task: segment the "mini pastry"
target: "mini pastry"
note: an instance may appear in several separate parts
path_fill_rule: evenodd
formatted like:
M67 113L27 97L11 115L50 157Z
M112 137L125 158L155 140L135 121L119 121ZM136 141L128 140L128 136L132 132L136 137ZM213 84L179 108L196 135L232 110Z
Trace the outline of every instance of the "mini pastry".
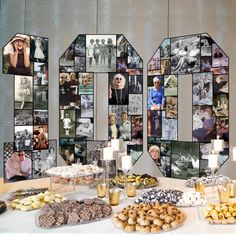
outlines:
M127 224L126 226L125 224L124 230L127 232L133 232L135 230L135 226L133 225Z

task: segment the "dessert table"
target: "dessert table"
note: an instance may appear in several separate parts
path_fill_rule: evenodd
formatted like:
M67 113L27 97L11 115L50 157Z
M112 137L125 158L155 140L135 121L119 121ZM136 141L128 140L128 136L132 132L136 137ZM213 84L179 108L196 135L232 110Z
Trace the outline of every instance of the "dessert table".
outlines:
M92 234L105 233L121 234L123 232L115 226L110 218L95 222L84 224L79 224L71 226L70 225L49 229L38 228L35 223L35 217L39 210L35 210L26 212L9 209L6 212L0 215L0 231L2 236L4 232L5 234L23 233L45 233L49 234L66 233ZM211 225L206 221L199 218L197 207L180 207L185 212L187 216L186 220L182 226L172 231L169 231L168 234L218 234L220 235L235 232L236 228L236 224L230 225ZM85 186L76 186L75 191L71 185L64 185L54 184L52 190L65 195L69 199L76 199L80 200L87 198L96 197L96 189ZM21 188L33 187L37 188L50 186L50 179L48 178L41 179L21 182L13 184L7 184L3 185L0 181L0 200L6 200L9 192ZM157 188L165 189L170 188L178 190L184 190L189 191L194 189L185 187L185 180L173 179L169 178L159 177L160 183ZM126 206L130 204L134 204L134 200L141 195L144 190L137 190L137 196L133 198L128 198L126 201L122 193L120 205L112 207L114 213L121 210ZM207 194L212 191L212 187L207 187L206 190ZM108 202L108 199L104 200Z

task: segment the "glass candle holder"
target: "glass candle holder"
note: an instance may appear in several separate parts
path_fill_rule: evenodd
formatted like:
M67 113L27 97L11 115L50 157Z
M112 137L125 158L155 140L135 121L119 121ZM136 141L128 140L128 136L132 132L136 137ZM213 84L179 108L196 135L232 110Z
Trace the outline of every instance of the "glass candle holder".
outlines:
M119 205L120 201L120 190L115 188L111 188L113 189L109 189L109 203L111 206L115 206Z
M195 192L199 192L204 195L205 193L205 183L201 182L197 182L194 184L195 190Z
M230 189L228 184L225 185L219 186L218 187L218 196L220 203L227 203L229 201L230 195Z
M104 198L106 195L107 191L107 187L106 183L98 183L96 187L97 192L97 196L100 198Z
M128 197L135 197L136 195L136 184L134 183L127 183L126 189L126 193Z
M236 194L236 190L235 183L233 182L229 182L231 183L228 183L229 192L229 196L230 198L234 198Z

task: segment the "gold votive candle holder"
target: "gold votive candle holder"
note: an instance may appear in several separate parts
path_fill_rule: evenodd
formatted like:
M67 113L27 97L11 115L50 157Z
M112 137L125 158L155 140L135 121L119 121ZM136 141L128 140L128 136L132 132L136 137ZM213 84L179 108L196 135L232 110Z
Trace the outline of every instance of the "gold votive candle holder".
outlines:
M220 203L228 203L229 201L230 196L230 192L229 185L225 185L223 186L218 186L218 196Z
M230 198L234 198L236 194L236 190L235 183L232 182L228 184L229 190L229 196Z
M104 198L106 195L107 191L107 187L106 183L98 183L96 187L97 192L97 196L100 198Z
M199 192L204 195L205 193L205 183L203 182L197 182L194 184L195 190L195 192Z
M113 189L109 189L109 203L111 206L115 206L119 205L120 201L120 190L115 188L111 188Z
M134 183L127 183L126 188L126 193L128 197L135 197L136 195L136 184Z

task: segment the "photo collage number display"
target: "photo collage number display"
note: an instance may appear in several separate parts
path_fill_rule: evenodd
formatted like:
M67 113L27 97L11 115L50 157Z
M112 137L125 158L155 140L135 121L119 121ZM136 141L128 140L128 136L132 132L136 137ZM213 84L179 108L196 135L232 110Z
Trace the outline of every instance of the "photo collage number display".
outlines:
M11 155L6 155L4 159L5 172L4 179L7 182L41 177L46 176L43 169L41 175L34 175L34 168L38 161L35 153L37 153L37 157L46 161L50 162L50 166L56 166L56 152L53 161L49 161L47 155L42 155L40 154L48 152L50 147L48 137L48 62L48 39L44 37L21 34L17 34L3 47L3 74L10 74L14 75L14 140ZM18 153L20 166L18 166L19 172L26 173L22 178L10 176L8 168L12 161L15 165L17 161L17 157L11 157ZM48 167L42 163L42 160L39 165L44 169ZM25 158L21 155L25 153ZM53 144L55 150L56 146L57 145ZM4 148L8 146L5 144Z
M133 158L133 164L137 161L141 155L143 150L143 109L142 105L143 97L143 61L126 38L122 34L106 35L86 35L80 34L66 50L60 58L59 63L59 112L60 116L59 129L59 141L60 153L67 164L78 163L87 164L93 162L99 162L101 147L108 141L95 141L94 134L94 104L95 100L94 93L94 80L97 73L106 73L108 77L108 101L109 109L107 130L109 139L122 139L127 145L127 151ZM102 142L100 146L97 142Z
M160 46L156 51L148 63L148 79L147 81L148 93L148 151L155 163L160 169L164 176L169 177L185 179L207 175L208 170L208 164L207 155L211 154L211 139L219 138L224 140L224 149L220 154L220 166L229 158L229 58L211 37L206 33L200 34L183 36L164 39ZM178 79L184 74L192 74L192 139L188 142L178 141Z

